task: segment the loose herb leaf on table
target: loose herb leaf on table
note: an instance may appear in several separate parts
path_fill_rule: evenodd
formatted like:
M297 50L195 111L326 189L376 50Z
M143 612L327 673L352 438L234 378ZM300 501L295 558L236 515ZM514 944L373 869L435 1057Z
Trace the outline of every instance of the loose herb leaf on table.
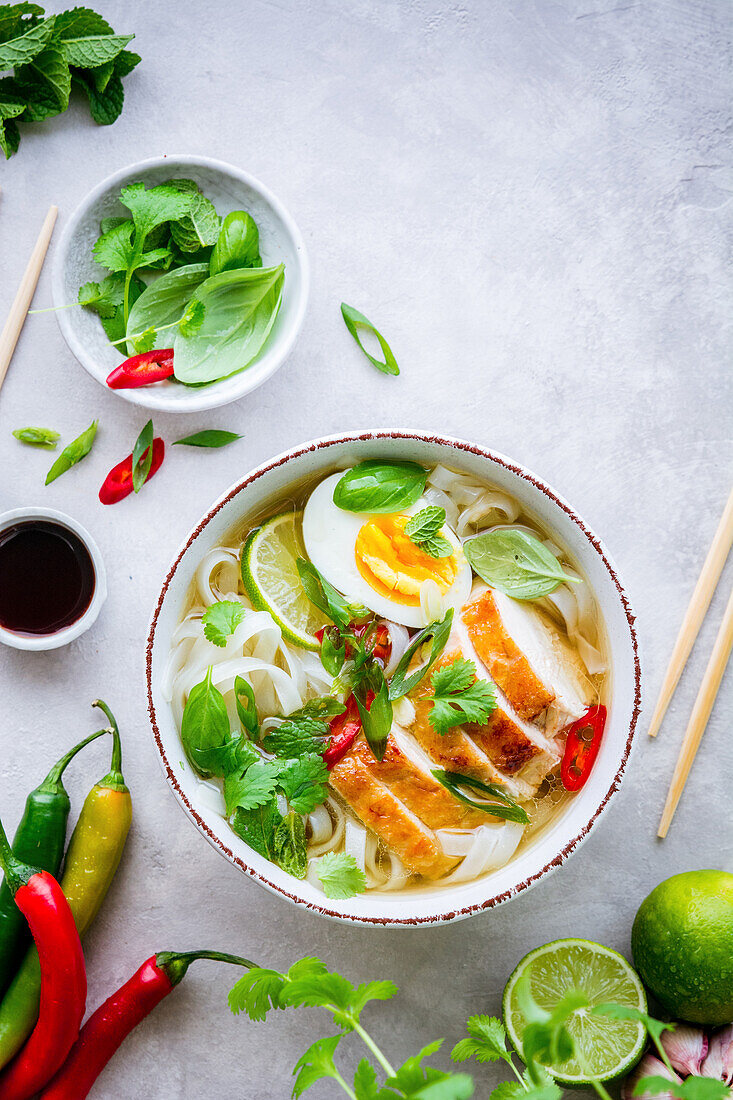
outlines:
M27 445L51 449L55 449L57 443L60 438L60 434L50 429L35 427L25 427L27 428L16 429L12 431L13 436L20 442Z
M45 484L48 485L84 458L91 451L97 431L98 421L94 420L90 426L79 436L65 447L52 466L45 479Z
M183 445L204 448L221 448L242 438L239 434L224 430L214 429L206 429L175 441L173 445Z
M490 586L516 599L537 599L547 595L566 582L580 583L578 578L568 575L554 554L532 533L509 528L504 528L482 533L466 541L464 548L466 558L476 573Z
M367 359L382 373L395 376L400 374L399 367L388 343L372 323L358 310L342 302L341 310L344 321L350 333ZM360 336L359 329L363 329L373 334L380 346L384 357L383 361L372 355L365 347Z

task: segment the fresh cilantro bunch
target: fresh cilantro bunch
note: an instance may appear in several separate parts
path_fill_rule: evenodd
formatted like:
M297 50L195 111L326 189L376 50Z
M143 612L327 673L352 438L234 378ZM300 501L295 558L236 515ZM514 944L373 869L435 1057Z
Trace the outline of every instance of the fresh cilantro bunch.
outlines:
M433 1041L396 1068L361 1022L362 1010L370 1003L389 1000L399 991L391 981L370 981L356 986L315 958L307 957L295 963L287 972L254 966L230 990L229 1007L234 1014L245 1012L253 1021L264 1021L271 1011L305 1007L321 1007L331 1015L338 1032L313 1042L294 1067L293 1097L299 1098L318 1081L333 1079L351 1100L467 1100L474 1095L474 1081L467 1073L446 1072L427 1063L442 1046L442 1040ZM473 1015L467 1022L467 1036L455 1044L451 1059L462 1064L472 1058L482 1064L503 1061L514 1077L493 1088L488 1100L562 1100L563 1093L547 1066L562 1064L575 1056L574 1041L567 1022L578 1012L636 1020L644 1025L671 1077L644 1077L635 1085L634 1096L666 1092L682 1100L729 1100L730 1092L721 1081L692 1076L679 1083L659 1039L662 1030L675 1025L664 1024L635 1009L609 1004L591 1008L586 995L571 989L550 1013L535 1003L528 974L517 989L527 1023L522 1044L523 1069L517 1066L501 1019L484 1015ZM340 1044L352 1033L364 1043L369 1054L359 1062L351 1084L347 1081L335 1061ZM612 1100L602 1081L593 1078L590 1084L601 1100Z
M21 136L18 124L43 121L64 112L69 105L71 91L75 86L87 96L92 117L99 125L108 125L114 122L122 111L124 100L123 80L141 60L140 56L125 48L135 35L118 34L97 12L85 7L77 7L46 18L43 7L35 3L23 2L0 6L0 73L13 73L0 79L0 147L8 159L17 151Z

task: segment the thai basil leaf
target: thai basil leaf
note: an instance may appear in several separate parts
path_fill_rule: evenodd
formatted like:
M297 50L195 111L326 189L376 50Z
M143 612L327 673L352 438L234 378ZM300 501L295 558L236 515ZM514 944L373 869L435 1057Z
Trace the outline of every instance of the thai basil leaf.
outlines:
M98 421L94 420L90 426L79 436L66 446L52 466L46 477L45 484L49 484L83 459L91 450L97 431Z
M57 441L60 439L59 433L49 429L34 427L27 427L20 429L16 429L12 433L15 438L26 445L55 449Z
M400 371L394 356L387 342L370 321L360 312L342 301L341 306L342 315L347 328L367 359L381 372L393 376L399 375ZM384 356L384 362L378 359L369 353L362 342L358 329L363 328L372 333L377 340Z
M215 242L210 261L210 272L212 276L226 270L261 267L262 261L259 252L259 232L254 220L246 211L233 211L225 217Z
M301 583L308 598L315 606L332 620L339 629L344 630L348 628L353 619L353 607L322 575L312 563L302 558L298 558L296 563Z
M202 326L195 334L187 336L178 331L173 341L175 377L184 383L195 384L221 379L246 368L258 355L267 339L280 307L284 277L284 264L273 268L228 270L209 278L195 291L194 298L204 304L206 312Z
M245 810L238 806L231 820L231 826L234 832L254 850L268 860L273 861L275 857L274 841L276 832L283 819L278 809L276 797L272 797L267 803L249 810Z
M419 684L438 658L446 646L452 629L453 609L450 608L442 621L432 623L422 629L413 639L400 660L391 678L389 688L389 698L394 701L409 693ZM431 637L432 645L427 663L408 674L408 669L413 657Z
M478 535L464 543L465 556L478 576L492 587L516 599L530 600L546 596L567 581L578 583L578 579L567 575L555 555L535 536L530 533L510 528L499 528Z
M492 784L486 784L467 775L456 772L448 772L441 769L436 769L431 771L436 780L460 801L473 808L502 819L524 824L528 824L530 820L525 810L520 806L500 788ZM471 799L459 789L463 786L473 788L496 799L496 803L489 804Z
M229 444L242 438L239 434L223 430L209 429L182 438L174 442L174 445L183 445L206 448L220 448Z
M377 461L365 461L347 471L336 485L333 496L334 503L343 510L360 513L390 513L403 510L416 502L423 493L428 473L423 467L409 461L388 463Z
M152 463L153 451L152 447L153 441L153 423L151 418L145 425L135 443L132 454L132 477L134 493L138 493L143 486L149 474Z
M174 324L181 318L194 292L208 276L208 264L197 263L176 269L161 276L139 295L130 311L126 334L131 335L152 328L156 330L156 347L170 346L170 329L158 334L158 330ZM131 355L134 350L130 343L127 349Z
M307 845L304 822L301 815L291 811L282 820L275 831L273 843L273 852L275 860L283 870L299 879L304 879L306 875L308 862L307 853Z
M237 713L243 728L252 739L257 739L259 732L259 721L254 691L249 683L237 674L234 683L234 690Z
M229 741L229 721L226 707L222 694L212 683L212 669L210 665L204 680L192 688L184 708L181 726L181 740L188 759L196 772L204 778L209 778L216 773L212 767L212 760L206 756L212 750L220 749Z

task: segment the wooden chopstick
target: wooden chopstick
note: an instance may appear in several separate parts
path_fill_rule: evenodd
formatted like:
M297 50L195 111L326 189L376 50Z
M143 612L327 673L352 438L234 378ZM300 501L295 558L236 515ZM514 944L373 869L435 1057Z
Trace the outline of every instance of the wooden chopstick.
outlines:
M649 736L656 736L701 626L733 542L733 493L732 489L711 546L703 566L680 629L649 728Z
M58 212L58 207L52 204L45 219L0 337L0 388L2 386L19 337L29 310L44 261Z
M666 836L704 732L733 646L733 595L732 591L693 709L683 741L669 790L658 832L660 839Z

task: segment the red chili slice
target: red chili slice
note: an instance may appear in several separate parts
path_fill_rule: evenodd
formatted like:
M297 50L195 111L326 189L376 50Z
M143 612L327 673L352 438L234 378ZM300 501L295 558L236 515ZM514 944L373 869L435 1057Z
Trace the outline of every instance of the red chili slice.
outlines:
M350 749L361 728L361 721L355 697L352 693L346 701L346 710L341 714L335 717L330 721L331 737L328 747L323 754L324 761L329 770L333 768ZM368 703L372 702L369 698Z
M136 355L127 359L116 367L108 376L106 382L109 387L115 389L140 387L161 381L172 376L174 372L173 357L173 348L154 350Z
M607 715L606 707L602 705L590 706L586 713L568 728L566 744L561 766L561 777L563 785L567 791L576 792L584 786L590 774L599 752Z
M110 470L99 492L99 498L102 504L109 505L120 501L133 492L133 485L132 474L133 466L132 453ZM164 455L164 441L159 436L153 439L152 448L153 452L151 466L146 478L146 482L156 473L163 461Z

